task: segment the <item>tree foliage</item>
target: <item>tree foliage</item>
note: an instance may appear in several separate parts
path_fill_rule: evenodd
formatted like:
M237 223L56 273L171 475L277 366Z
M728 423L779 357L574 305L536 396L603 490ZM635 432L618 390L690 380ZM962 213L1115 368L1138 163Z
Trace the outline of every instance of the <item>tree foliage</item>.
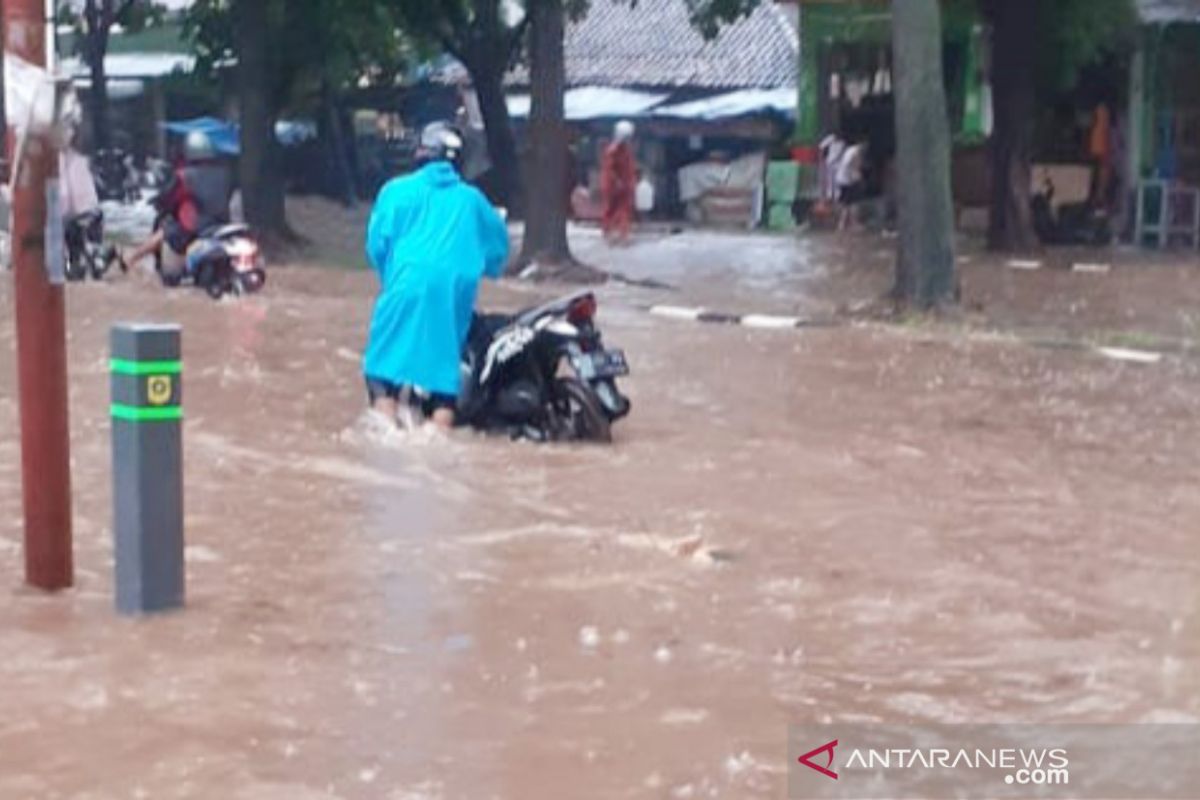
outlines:
M69 2L60 2L57 6L57 23L74 27L82 47L86 47L88 34L107 33L116 25L129 32L136 32L161 22L166 9L152 0L85 0L82 6Z
M529 18L522 4L509 3L504 0L390 0L390 6L413 34L437 45L464 63L477 57L487 55L495 62L506 67L511 66L521 50Z
M493 199L520 210L521 193L518 155L504 93L504 78L519 56L524 45L530 17L523 4L504 0L388 0L398 18L414 36L437 46L458 60L469 74L479 101L493 170L488 187Z
M1132 0L1056 0L1039 5L1038 74L1048 90L1068 90L1074 86L1080 70L1102 59L1105 55L1119 52L1132 46L1137 28L1137 12Z
M138 31L162 19L164 9L152 0L86 0L78 10L75 4L64 2L56 6L59 21L74 27L81 57L88 66L92 83L90 98L93 144L96 149L108 148L111 137L105 64L112 29L117 25L129 31Z
M327 84L340 88L364 82L387 84L420 55L414 43L404 35L392 10L380 0L255 0L266 4L272 41L268 58L273 79L275 104L282 108L314 96L318 88ZM198 0L185 12L184 33L192 44L200 73L209 73L236 60L235 21L230 0Z

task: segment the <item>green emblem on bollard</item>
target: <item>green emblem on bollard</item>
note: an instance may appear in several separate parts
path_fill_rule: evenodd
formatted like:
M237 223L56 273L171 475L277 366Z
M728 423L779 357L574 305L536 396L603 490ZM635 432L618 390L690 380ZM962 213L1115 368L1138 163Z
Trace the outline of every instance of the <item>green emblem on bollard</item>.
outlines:
M141 384L137 391L138 403L112 403L111 414L113 418L133 422L177 421L182 419L182 409L178 402L176 377L181 374L182 366L179 360L138 361L114 358L109 361L112 375L126 377Z

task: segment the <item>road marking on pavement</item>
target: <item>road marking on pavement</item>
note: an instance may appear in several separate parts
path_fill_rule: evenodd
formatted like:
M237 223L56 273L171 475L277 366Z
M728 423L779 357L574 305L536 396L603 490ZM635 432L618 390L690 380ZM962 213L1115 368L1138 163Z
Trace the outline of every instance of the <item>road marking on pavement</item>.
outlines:
M1111 268L1109 264L1099 263L1074 263L1071 271L1078 273L1097 274L1105 274L1109 272Z
M800 318L792 317L751 314L742 317L740 323L744 326L753 328L774 329L795 328L800 326L803 322Z
M1150 364L1160 363L1164 354L1157 352L1111 347L1101 347L1096 350L1103 356L1112 359L1137 363Z
M1027 260L1015 259L1007 262L1007 266L1012 269L1023 270L1039 270L1042 266L1042 262L1037 260Z
M650 307L650 313L655 315L669 318L696 321L705 313L703 309L664 305L656 305Z
M792 316L761 314L736 314L695 308L665 305L655 305L643 308L653 315L674 319L713 324L737 325L748 328L781 330L786 329L796 329L818 325L814 321Z

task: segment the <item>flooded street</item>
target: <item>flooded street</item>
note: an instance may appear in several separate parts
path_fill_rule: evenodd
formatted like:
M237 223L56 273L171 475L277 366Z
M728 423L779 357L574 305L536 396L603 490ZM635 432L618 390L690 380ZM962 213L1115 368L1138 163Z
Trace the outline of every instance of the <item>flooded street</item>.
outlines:
M662 277L683 288L672 295L617 285L598 292L605 341L628 351L634 373L624 384L635 406L610 448L539 446L460 434L449 441L380 431L365 417L359 358L376 283L367 272L277 269L261 298L225 303L135 280L69 287L77 589L51 598L21 588L21 518L11 281L0 284L0 588L0 798L252 798L256 800L500 798L777 798L785 795L787 726L831 721L1064 723L1200 720L1200 360L1175 356L1149 366L1106 360L1087 352L1033 347L1005 335L858 324L777 332L663 319L644 312L648 303L719 300L785 312L752 273L733 287L674 262ZM126 319L183 324L188 608L181 613L130 622L112 612L107 328ZM485 307L517 309L556 291L508 284L486 290ZM796 297L822 273L781 266Z

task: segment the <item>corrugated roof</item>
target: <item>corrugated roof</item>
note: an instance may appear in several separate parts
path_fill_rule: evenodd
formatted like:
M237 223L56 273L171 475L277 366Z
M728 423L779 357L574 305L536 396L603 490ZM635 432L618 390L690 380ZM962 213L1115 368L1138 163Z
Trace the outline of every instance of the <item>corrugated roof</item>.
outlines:
M611 87L732 89L745 88L791 88L797 85L799 38L796 26L788 20L787 12L772 2L764 2L750 16L722 28L716 39L708 42L692 24L687 0L640 0L634 5L606 0L595 0L584 18L569 25L566 42L567 81L570 86L594 85ZM518 68L511 77L514 84L528 84L527 68Z
M639 117L668 99L669 95L662 93L652 93L619 88L586 86L568 89L564 98L565 119L572 121L582 121L611 118ZM528 118L531 108L531 97L527 94L510 94L507 99L510 115L516 118Z
M189 73L194 69L195 59L192 55L153 53L111 53L105 56L105 69L108 77L115 80L139 80L165 77L174 73ZM60 71L77 78L86 78L90 74L87 66L79 57L72 57L61 60Z
M1155 24L1166 24L1179 22L1200 24L1200 0L1137 0L1137 4L1139 15L1144 22Z

